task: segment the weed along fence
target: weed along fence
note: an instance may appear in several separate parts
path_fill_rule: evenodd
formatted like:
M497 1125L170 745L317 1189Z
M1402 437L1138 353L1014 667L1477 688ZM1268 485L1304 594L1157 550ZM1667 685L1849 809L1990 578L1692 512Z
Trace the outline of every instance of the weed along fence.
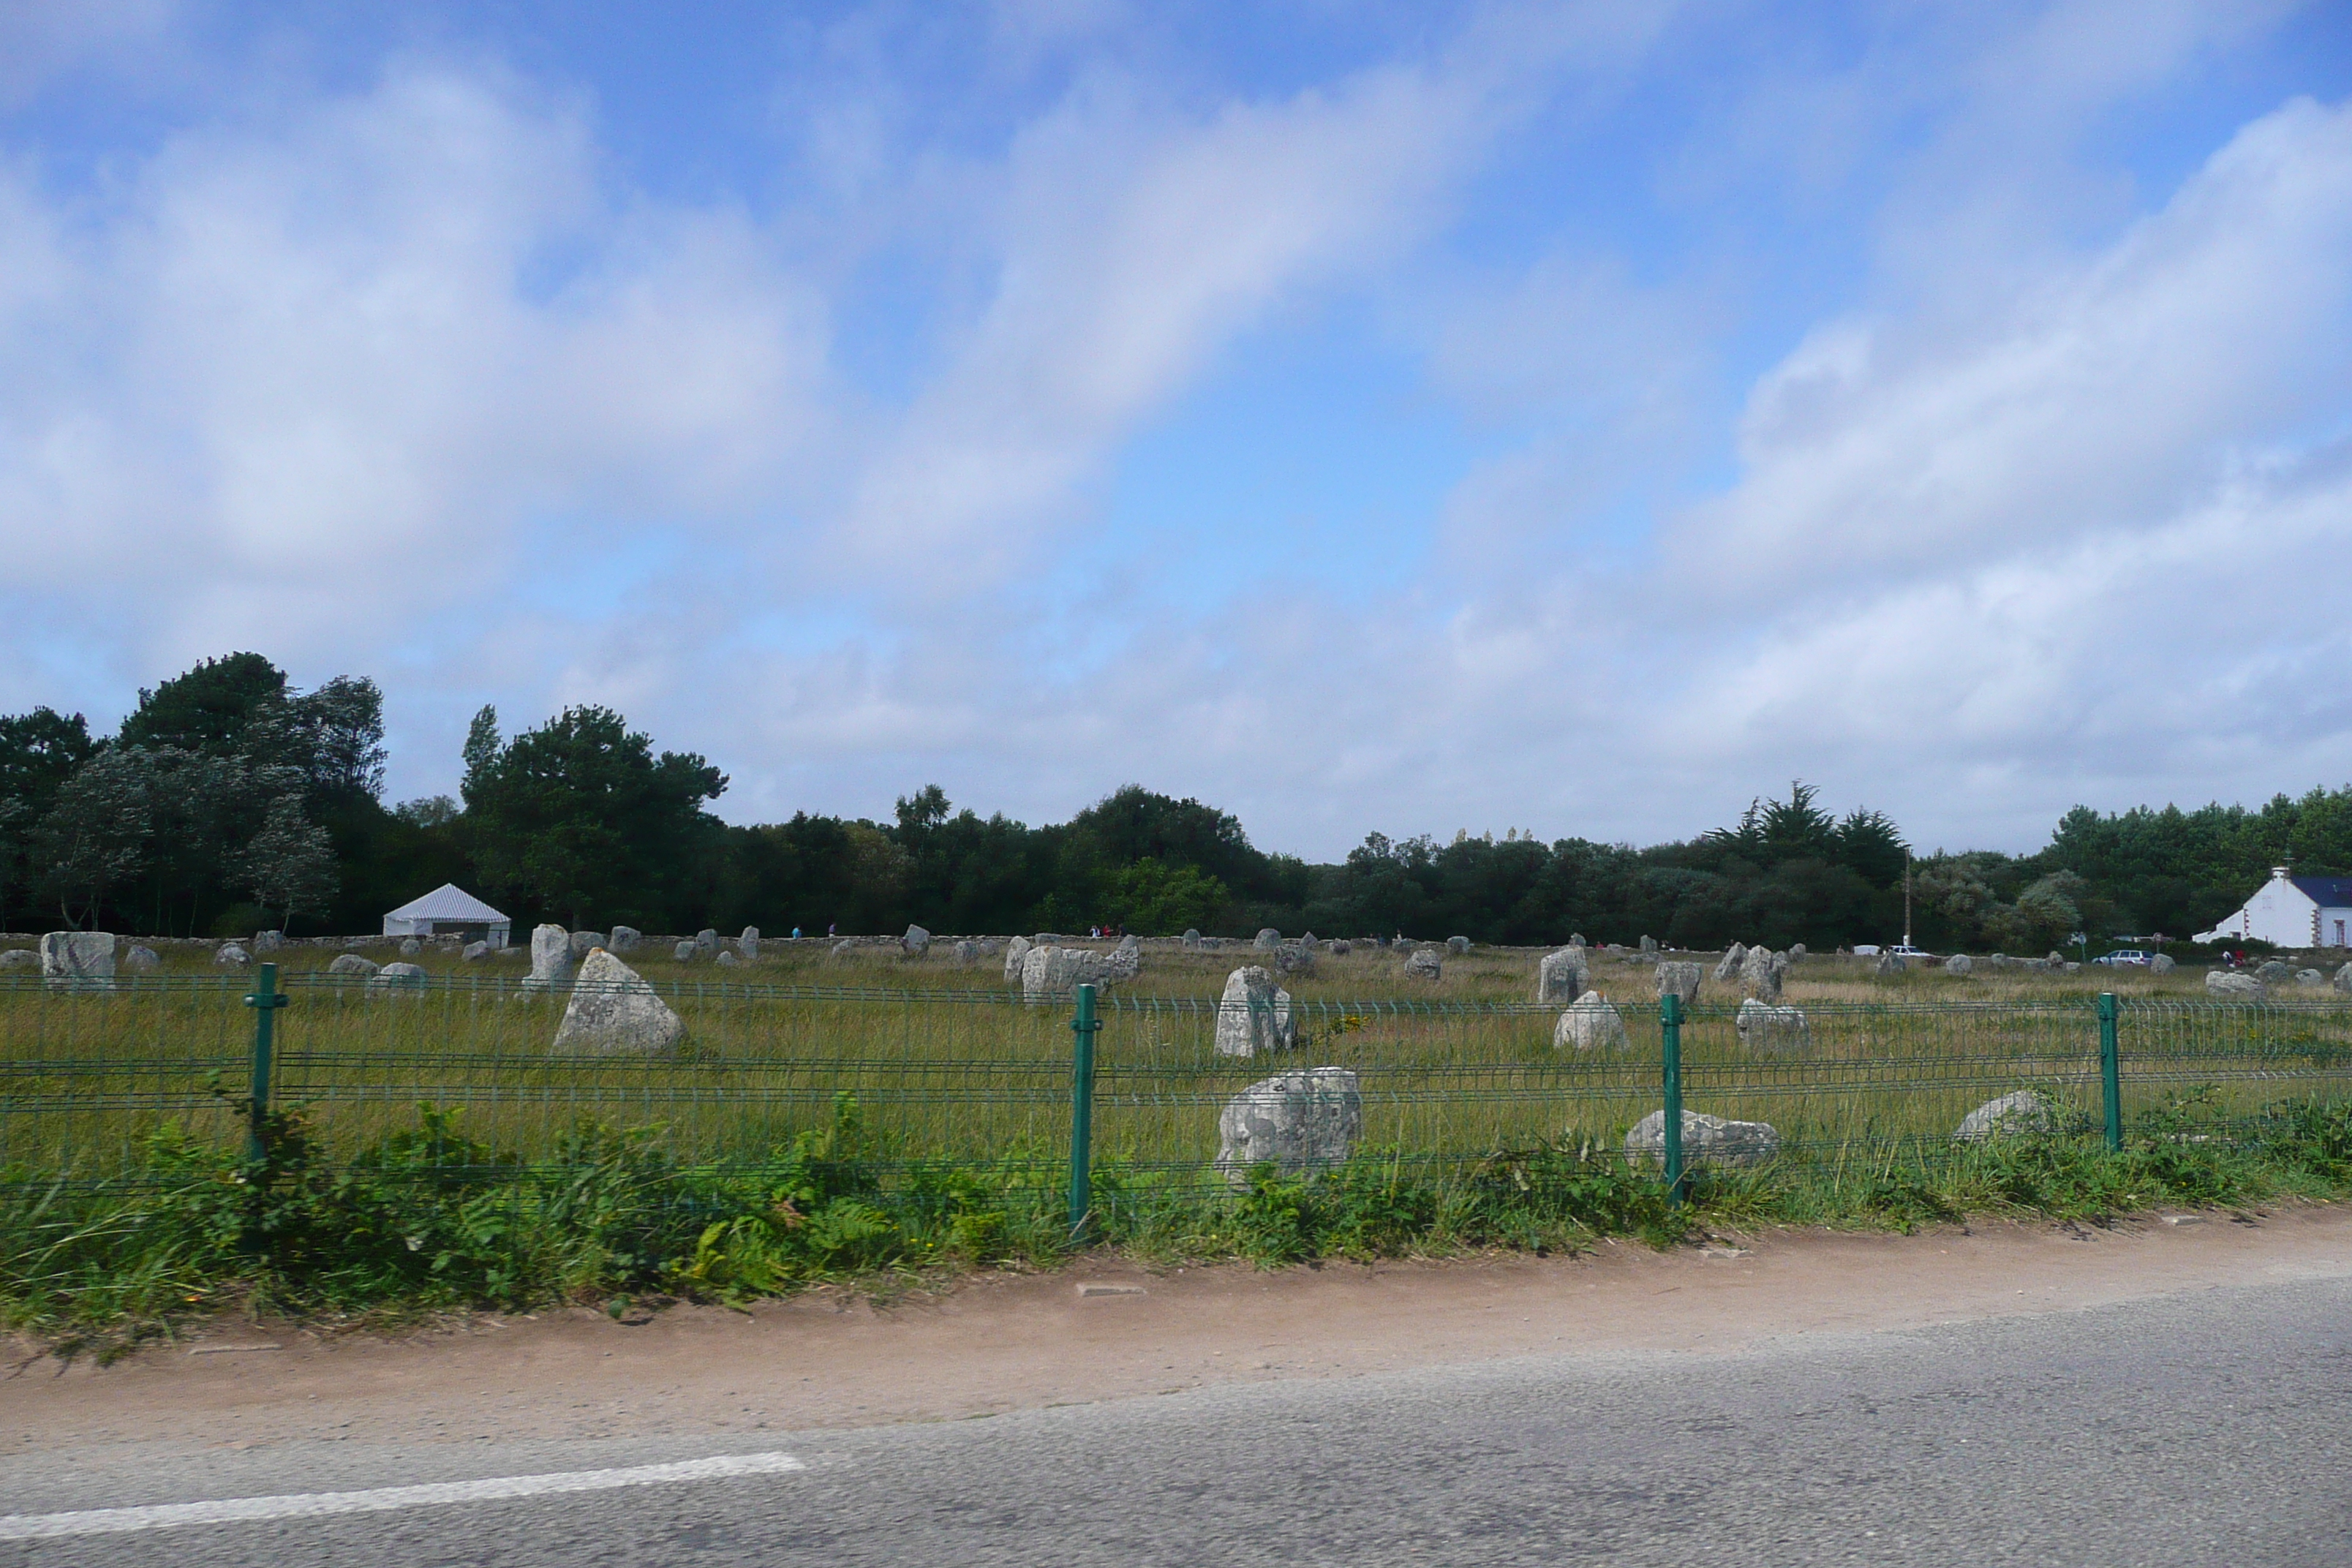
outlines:
M0 1173L12 1184L153 1180L173 1149L236 1150L270 1125L247 1108L299 1112L323 1162L364 1164L390 1141L448 1135L452 1160L562 1163L584 1125L638 1130L678 1163L755 1169L798 1135L853 1131L887 1197L950 1166L982 1166L1083 1217L1162 1192L1223 1189L1260 1155L1308 1164L1352 1151L1358 1167L1458 1174L1539 1143L1618 1160L1646 1121L1662 1178L1706 1163L1866 1173L1952 1158L1964 1120L2003 1096L2031 1095L2024 1117L2057 1135L2117 1142L2150 1125L2177 1139L2248 1138L2284 1108L2352 1095L2352 1005L2118 1001L2114 997L1936 1005L1814 1004L1780 1010L1621 1005L1579 1047L1556 1005L1383 1000L1290 1002L1279 1027L1239 1032L1277 1048L1222 1053L1218 1000L1108 994L1035 1005L1001 990L899 990L683 981L653 985L685 1026L682 1041L663 1053L561 1051L554 1043L568 999L488 976L424 976L396 987L264 965L253 976L136 975L87 992L54 989L37 976L0 976ZM1653 1114L1674 1106L1721 1123Z

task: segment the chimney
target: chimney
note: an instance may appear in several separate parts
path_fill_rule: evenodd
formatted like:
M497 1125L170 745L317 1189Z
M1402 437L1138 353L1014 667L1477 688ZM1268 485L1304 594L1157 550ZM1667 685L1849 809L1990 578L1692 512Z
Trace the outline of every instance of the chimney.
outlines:
M2272 876L2274 880L2283 880L2290 878L2291 867L2283 865L2272 867Z

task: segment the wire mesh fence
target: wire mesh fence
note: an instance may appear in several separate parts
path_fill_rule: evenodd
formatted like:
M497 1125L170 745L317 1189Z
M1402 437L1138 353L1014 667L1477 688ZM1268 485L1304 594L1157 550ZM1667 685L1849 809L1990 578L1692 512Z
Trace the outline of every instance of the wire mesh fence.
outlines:
M419 1106L451 1113L471 1144L526 1161L557 1160L581 1123L652 1128L685 1163L755 1165L853 1100L883 1173L950 1161L1063 1170L1072 1159L1074 1037L1069 999L1031 1004L1004 990L905 990L685 981L652 986L685 1024L681 1045L659 1055L555 1048L567 999L500 978L438 975L399 986L309 973L287 977L289 1004L278 1012L270 1103L302 1109L329 1159L346 1160L418 1121ZM1088 1152L1108 1187L1222 1187L1220 1115L1237 1095L1269 1075L1308 1067L1347 1069L1361 1102L1360 1147L1423 1169L1455 1167L1543 1142L1620 1148L1628 1128L1662 1107L1665 1047L1657 1007L1623 1005L1591 1049L1559 1040L1559 1005L1385 999L1291 1003L1288 1049L1238 1058L1218 1050L1218 1001L1110 994L1100 1001ZM1773 1126L1780 1162L1817 1164L1942 1157L1969 1112L2004 1095L2030 1090L2073 1125L2095 1130L2105 1112L2098 1012L2084 999L1934 1005L1806 1004L1768 1014L1717 1006L1690 1008L1678 1034L1685 1110ZM78 993L0 975L0 1168L9 1181L121 1180L140 1171L158 1136L230 1150L246 1135L235 1102L253 1094L251 976L143 976ZM2226 1137L2293 1102L2352 1095L2352 999L2260 1003L2127 1002L2115 1025L2122 1118L2186 1101L2206 1136Z

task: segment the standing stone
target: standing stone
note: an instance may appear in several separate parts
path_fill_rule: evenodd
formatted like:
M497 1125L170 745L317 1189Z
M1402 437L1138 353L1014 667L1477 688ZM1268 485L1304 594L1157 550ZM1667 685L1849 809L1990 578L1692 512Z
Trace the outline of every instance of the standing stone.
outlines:
M930 932L919 925L910 923L900 940L901 950L909 956L921 956L927 952L931 938Z
M635 927L615 924L605 944L609 952L618 954L635 952L642 942L643 933Z
M1318 945L1318 940L1314 932L1310 930L1303 934L1299 941L1300 944L1310 950L1315 949Z
M152 973L161 967L160 955L152 949L143 945L132 945L121 954L120 965L123 969L137 973Z
M1334 956L1348 956L1352 951L1352 942L1347 939L1334 939L1329 945L1329 950Z
M487 941L477 941L466 945L462 952L463 961L469 963L486 962L492 956L493 951Z
M1568 945L1577 948L1587 948L1589 944L1581 932L1575 932L1570 935Z
M1003 980L1008 984L1021 982L1024 976L1025 957L1034 946L1026 936L1017 935L1012 938L1006 948L1003 967Z
M2052 969L2061 969L2066 962L2063 953L2053 949L2046 955L2045 963Z
M1463 935L1455 935L1448 938L1446 945L1449 952L1455 956L1465 955L1471 950L1471 940Z
M1645 933L1640 938L1639 950L1644 958L1654 958L1659 953L1659 945L1654 938Z
M344 953L334 958L327 967L327 973L331 975L362 978L372 976L377 972L379 966L370 960L354 953Z
M2340 993L2352 993L2352 963L2347 963L2334 975L2331 983L2334 989Z
M2255 978L2265 987L2289 983L2293 976L2291 966L2281 961L2273 959L2261 963L2254 972Z
M856 944L854 940L845 938L835 942L830 950L830 956L835 959L844 959L849 957L854 952ZM689 955L695 944L688 942L680 943L681 948L687 950Z
M1770 1055L1806 1051L1811 1045L1809 1025L1803 1012L1796 1007L1776 1005L1753 998L1741 1003L1735 1020L1736 1033L1742 1046L1753 1052Z
M2170 973L2176 968L2176 961L2168 954L2159 952L2151 955L2147 967L2152 975L2161 975Z
M47 932L40 939L39 952L43 976L49 988L58 990L112 990L116 966L116 937L110 932L69 931Z
M741 959L747 963L756 962L760 955L762 938L758 927L747 924L737 939L736 949Z
M1700 994L1704 972L1701 964L1692 961L1669 961L1657 963L1654 980L1655 994L1661 1000L1670 993L1678 994L1685 1007L1695 1005Z
M402 942L399 951L404 957L412 958L422 955L423 944L420 940L414 936L410 936Z
M415 993L425 988L428 980L427 972L420 965L404 962L395 962L383 966L366 979L368 990Z
M685 1034L681 1019L640 976L609 951L593 952L581 966L552 1047L553 1054L661 1054L676 1048Z
M0 972L26 969L38 969L41 965L41 955L37 950L18 948L0 952Z
M1270 927L1260 929L1254 940L1254 946L1258 949L1270 951L1278 945L1281 940L1281 935L1278 930Z
M982 944L975 941L966 939L958 941L950 952L954 962L961 966L967 966L975 962L982 955Z
M1554 1049L1571 1047L1580 1052L1600 1049L1623 1050L1628 1047L1627 1032L1621 1014L1594 990L1585 992L1561 1014L1554 1030Z
M250 965L252 960L243 946L234 942L228 942L224 944L215 952L214 961L216 965L236 967Z
M1188 928L1182 934L1181 941L1183 948L1187 950L1197 950L1201 947L1202 934L1196 928Z
M2315 988L2324 987L2326 984L2326 977L2317 969L2306 969L2296 972L2295 983L2299 987Z
M1728 984L1740 974L1747 956L1747 950L1741 942L1734 942L1727 950L1722 959L1715 968L1711 978L1717 983Z
M1786 954L1792 963L1801 960L1806 956L1808 951L1806 945L1801 942L1792 944Z
M714 928L705 928L697 933L694 939L695 945L706 954L715 954L719 946L719 937Z
M282 930L270 930L257 932L250 945L250 951L257 956L278 952L285 946Z
M572 952L570 933L562 926L544 922L534 929L531 939L531 968L530 975L520 983L524 993L542 993L561 988L570 984L578 957Z
M1218 1006L1214 1042L1218 1054L1244 1058L1262 1052L1290 1048L1297 1041L1288 993L1278 988L1271 972L1261 966L1247 966L1231 972Z
M1969 956L1964 953L1951 955L1947 959L1943 967L1948 975L1963 978L1970 976L1973 970L1973 962Z
M1281 973L1312 976L1316 964L1316 953L1312 947L1303 942L1285 942L1278 945L1273 954L1275 966Z
M1403 966L1403 973L1406 977L1435 983L1442 978L1442 963L1438 952L1433 948L1425 947L1417 949L1408 956Z
M570 960L575 965L595 949L607 945L603 933L585 930L569 932L568 939Z
M1102 986L1108 984L1104 957L1088 950L1049 945L1032 948L1023 958L1022 980L1024 1001L1041 1001L1069 996L1080 984Z
M1890 952L1883 952L1877 958L1874 972L1878 978L1888 978L1906 973L1907 966L1904 958Z
M721 950L717 955L715 963L718 967L738 967L739 961L735 952L729 950Z
M1777 1003L1780 997L1783 982L1788 967L1786 959L1761 945L1749 950L1742 965L1741 979L1754 998L1768 1004Z
M1571 946L1553 951L1539 960L1534 1000L1538 1005L1570 1003L1580 998L1587 989L1588 966L1584 949Z
M1252 1166L1270 1162L1285 1173L1339 1164L1349 1159L1362 1133L1362 1102L1357 1075L1349 1069L1328 1067L1282 1073L1250 1086L1228 1103L1219 1118L1220 1149L1216 1165L1233 1185L1246 1185Z
M679 940L675 945L673 955L677 963L690 963L698 956L700 951L698 945L690 939ZM837 957L849 946L845 942L838 945L835 951Z
M2206 973L2204 984L2210 996L2221 1000L2258 1000L2263 995L2263 986L2255 976L2236 971L2214 970Z
M1727 1166L1755 1166L1769 1161L1778 1152L1778 1131L1768 1123L1732 1121L1685 1109L1682 1115L1681 1140L1685 1168L1702 1164ZM1648 1114L1629 1131L1623 1145L1629 1162L1663 1163L1666 1113L1662 1110Z
M1951 1136L1955 1142L1979 1142L1997 1137L2044 1133L2054 1130L2055 1121L2050 1107L2042 1096L2032 1091L2017 1091L1988 1101L1966 1115Z

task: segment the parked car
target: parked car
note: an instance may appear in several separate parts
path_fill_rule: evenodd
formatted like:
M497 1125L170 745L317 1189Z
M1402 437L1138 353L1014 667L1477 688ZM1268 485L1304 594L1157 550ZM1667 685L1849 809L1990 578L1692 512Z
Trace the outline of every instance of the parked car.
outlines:
M1906 958L1924 958L1929 956L1927 952L1908 943L1900 943L1888 948L1887 952L1895 956Z
M2144 950L2135 949L2119 949L2099 956L2092 962L2111 966L2147 966L2152 956Z

